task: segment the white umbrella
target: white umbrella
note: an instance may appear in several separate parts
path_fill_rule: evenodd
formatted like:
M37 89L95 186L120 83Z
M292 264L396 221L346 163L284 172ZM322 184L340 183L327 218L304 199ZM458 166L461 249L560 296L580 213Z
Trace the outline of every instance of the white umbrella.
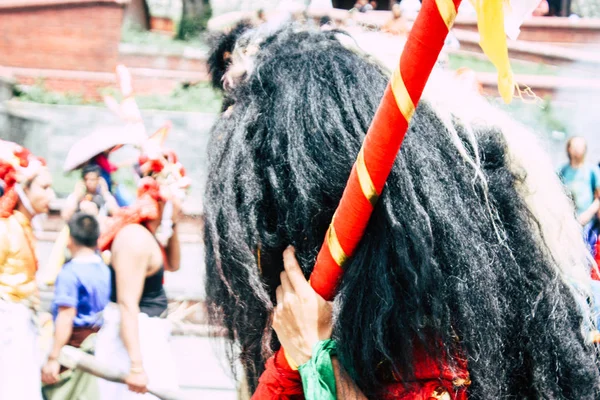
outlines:
M70 149L65 161L63 168L65 172L69 172L79 167L90 160L95 156L116 146L123 145L129 145L140 146L148 139L142 124L129 124L118 126L104 126L95 130L90 134L77 141Z

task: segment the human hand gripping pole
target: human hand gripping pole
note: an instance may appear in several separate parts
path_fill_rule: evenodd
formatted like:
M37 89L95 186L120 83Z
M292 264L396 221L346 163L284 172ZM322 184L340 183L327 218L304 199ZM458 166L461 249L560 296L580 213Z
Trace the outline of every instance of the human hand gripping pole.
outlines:
M393 73L364 141L337 209L328 230L309 282L314 290L326 300L332 300L342 275L345 262L353 255L361 239L375 205L388 177L426 83L437 60L456 15L460 0L424 0L421 9L406 43L398 67ZM282 368L291 368L284 357L278 357Z
M286 349L286 354L300 365L310 360L313 347L320 341L330 339L332 332L331 318L332 314L332 306L313 290L304 276L296 258L294 248L289 246L283 254L285 271L281 273L281 284L276 291L277 305L273 317L273 327L277 333L279 340Z
M416 19L403 50L398 67L394 71L363 143L341 199L334 215L310 278L311 287L326 300L333 300L347 260L352 257L360 241L398 153L417 105L456 16L461 0L423 0L421 9ZM512 99L515 89L520 93L514 81L508 60L504 22L505 0L471 0L477 12L481 46L499 71L499 92L508 104ZM274 398L285 399L296 396L299 377L291 372L290 357L285 357L285 351L281 348L267 363L267 368L252 399ZM288 387L271 382L277 376L289 383ZM533 0L513 0L513 2L529 3Z
M365 139L327 233L310 278L311 287L324 299L328 301L333 299L346 262L354 253L362 237L379 196L390 172L426 83L437 60L456 15L461 0L423 0L421 9L410 33L401 56L399 66L393 73ZM267 363L267 368L252 399L276 399L297 398L297 385L300 380L298 374L294 374L284 351L280 349ZM272 380L279 379L287 384L279 385Z

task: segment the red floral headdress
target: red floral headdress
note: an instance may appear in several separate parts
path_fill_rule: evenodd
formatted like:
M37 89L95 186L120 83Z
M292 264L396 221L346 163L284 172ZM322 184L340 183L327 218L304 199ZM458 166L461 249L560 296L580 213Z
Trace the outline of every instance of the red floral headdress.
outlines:
M190 179L185 176L185 169L178 161L175 152L162 146L170 127L170 122L149 138L139 159L140 168L143 176L138 185L137 199L134 204L128 207L121 208L116 215L108 219L98 243L99 248L103 251L108 250L119 231L126 225L146 222L156 220L160 215L159 201L166 201L176 197L181 198L190 183Z
M160 215L159 201L165 201L175 198L182 198L191 181L185 175L185 170L177 158L175 152L164 147L164 142L171 128L171 123L167 122L164 126L154 133L142 146L139 163L143 178L139 181L137 199L133 205L120 209L116 215L108 219L98 243L99 248L103 251L109 249L120 229L129 224L140 224L157 219ZM131 85L131 78L126 68L121 65L117 67L117 76L123 96L123 102L119 105L111 98L105 99L109 108L116 112L125 122L141 124L141 115L133 97Z
M33 179L46 165L45 160L35 156L27 149L15 143L6 141L0 140L0 184L5 192L0 198L0 218L6 218L12 214L19 200L19 196L15 186Z

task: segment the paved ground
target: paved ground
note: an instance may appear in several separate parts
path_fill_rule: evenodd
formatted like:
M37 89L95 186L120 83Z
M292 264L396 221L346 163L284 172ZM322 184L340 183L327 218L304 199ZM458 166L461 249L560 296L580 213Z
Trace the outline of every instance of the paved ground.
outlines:
M228 364L220 343L213 339L194 337L175 337L173 341L173 349L179 371L181 387L188 399L235 400L237 396L235 389L235 382L229 370Z
M235 381L230 372L222 340L205 337L191 336L175 336L172 342L173 349L179 372L181 387L187 399L233 400L237 398ZM202 246L198 244L184 244L182 246L182 263L181 270L175 273L167 273L165 279L167 292L170 298L176 298L200 300L204 298L203 268L204 264ZM47 258L52 246L51 242L40 242L38 244L38 256L40 260L40 268L44 269L44 262Z

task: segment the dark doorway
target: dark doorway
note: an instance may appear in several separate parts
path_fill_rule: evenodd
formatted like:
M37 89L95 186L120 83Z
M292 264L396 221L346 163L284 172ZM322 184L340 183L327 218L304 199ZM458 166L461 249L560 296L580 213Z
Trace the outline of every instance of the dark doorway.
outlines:
M356 2L356 0L333 0L332 3L334 8L344 9L348 10L352 8ZM381 0L377 2L377 10L391 10L392 5L397 1L394 0Z
M354 0L333 0L332 3L334 8L345 9L350 9L354 6L355 2Z

